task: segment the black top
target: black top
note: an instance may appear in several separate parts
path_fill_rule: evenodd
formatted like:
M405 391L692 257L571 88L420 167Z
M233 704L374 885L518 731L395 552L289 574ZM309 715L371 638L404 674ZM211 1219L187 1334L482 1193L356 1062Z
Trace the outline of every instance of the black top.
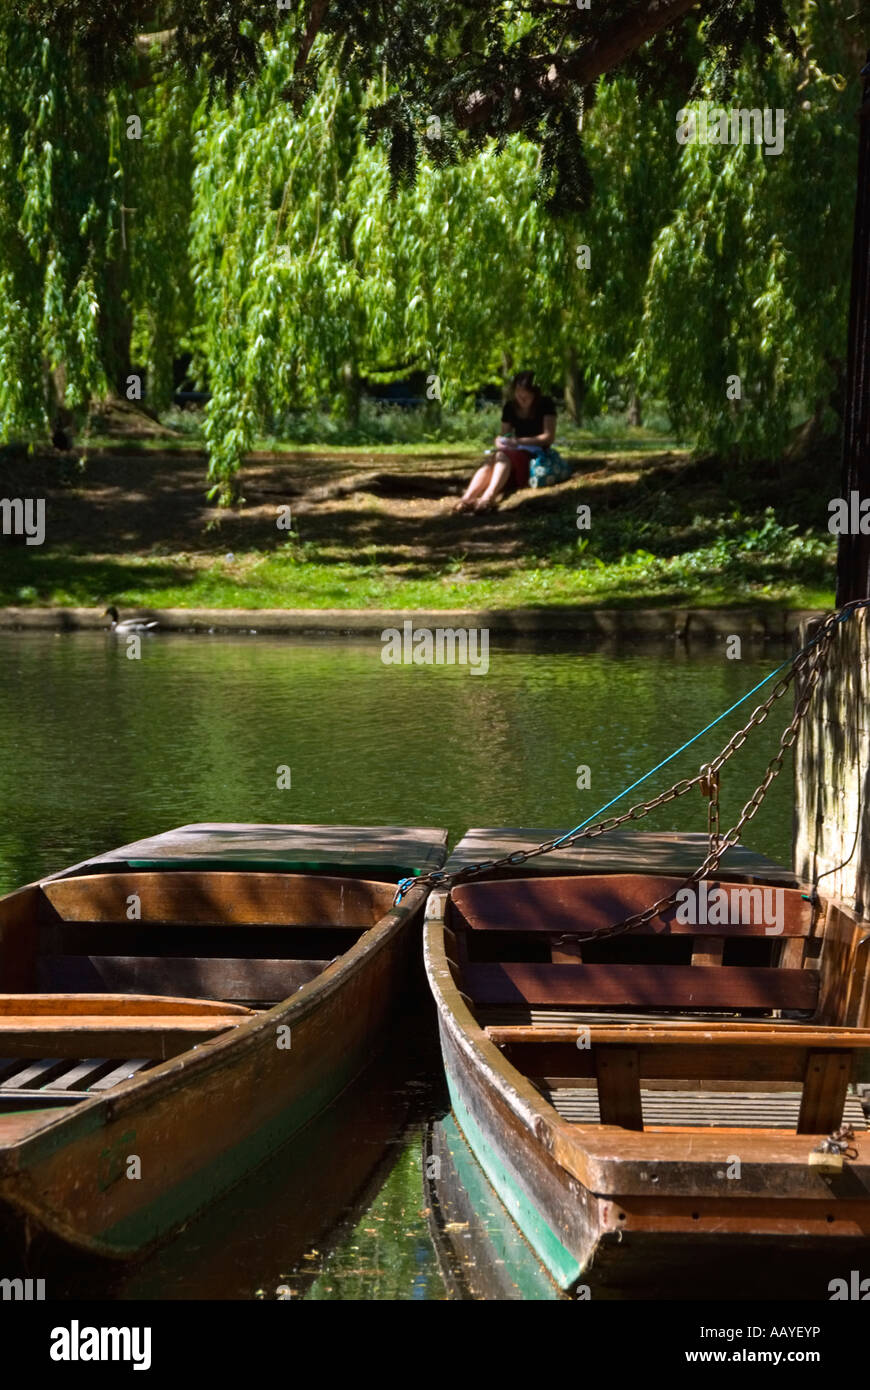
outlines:
M525 439L541 435L544 431L544 417L557 415L555 403L549 396L540 395L532 406L529 416L520 415L516 403L510 399L503 407L502 420L512 426L517 439Z

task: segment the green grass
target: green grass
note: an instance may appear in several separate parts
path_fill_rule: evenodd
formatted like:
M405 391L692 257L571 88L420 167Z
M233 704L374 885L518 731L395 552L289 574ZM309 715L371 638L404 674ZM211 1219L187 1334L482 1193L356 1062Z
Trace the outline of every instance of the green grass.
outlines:
M463 581L460 559L422 578L401 578L388 574L376 560L355 564L297 557L289 546L284 553L242 552L230 560L218 557L195 560L178 556L105 558L58 554L18 559L5 569L0 585L0 604L98 606L112 600L126 609L141 607L340 608L503 608L545 605L722 607L777 604L795 607L829 607L833 600L833 582L818 570L819 555L812 556L811 578L802 577L807 557L784 550L777 556L759 556L749 565L744 556L717 565L709 549L662 560L641 551L615 562L572 565L537 559L520 568L504 566L502 572Z
M265 435L255 440L252 452L357 458L362 455L441 458L476 457L491 444L499 422L496 414L486 418L486 424L455 439L450 431L447 438L433 435L410 439L378 439L348 431L333 439L328 436L317 438ZM632 427L617 419L598 421L595 427L579 427L566 420L560 420L557 444L562 454L631 452L638 453L670 451L686 452L687 444L670 435L645 427ZM105 451L115 454L205 452L206 445L200 431L194 428L186 431L184 437L176 439L162 436L129 439L98 433L83 436L77 441L85 452Z

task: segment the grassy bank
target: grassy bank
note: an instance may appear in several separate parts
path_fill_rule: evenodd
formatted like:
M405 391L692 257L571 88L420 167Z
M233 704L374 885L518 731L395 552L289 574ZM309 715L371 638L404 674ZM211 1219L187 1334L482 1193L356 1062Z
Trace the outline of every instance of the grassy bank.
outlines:
M734 470L715 460L700 461L651 430L623 430L621 434L575 432L562 448L575 461L575 476L556 488L516 493L489 517L457 516L449 509L480 456L480 444L412 441L386 448L371 444L327 449L303 445L254 452L243 477L244 507L222 512L205 500L204 456L195 439L92 440L85 466L42 459L0 468L0 496L46 496L47 530L43 546L4 545L0 567L0 604L144 607L389 607L401 609L577 604L725 606L774 603L797 607L829 606L833 599L834 542L825 529L829 484L823 474L835 470L835 460ZM290 507L292 530L278 529L279 509ZM590 528L577 529L580 506L590 507Z

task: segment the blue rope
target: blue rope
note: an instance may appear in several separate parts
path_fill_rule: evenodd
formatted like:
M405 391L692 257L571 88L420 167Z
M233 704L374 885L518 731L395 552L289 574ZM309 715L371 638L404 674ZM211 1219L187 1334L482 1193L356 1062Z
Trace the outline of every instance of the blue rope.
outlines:
M782 671L796 662L800 656L813 647L820 640L821 632L806 643L795 655L784 661L700 731L638 779L600 807L577 826L552 843L555 850L601 816L607 810L675 759L721 722ZM836 619L840 624L846 620L861 608L870 606L870 599L854 601L845 606ZM400 902L403 895L415 881L409 878L399 881L395 903Z
M782 671L793 664L817 643L821 633L809 640L795 655L782 663L706 726L649 771L599 808L572 830L554 842L554 848L562 844L598 818L605 811L619 801L694 744ZM867 606L870 600L862 600L844 608L837 621L842 623L860 607Z
M792 664L793 658L784 662L765 677L761 681L686 742L610 800L604 804L578 825L555 842L555 846L560 845L598 818L605 811L646 781L662 768L671 762L717 725L784 669Z

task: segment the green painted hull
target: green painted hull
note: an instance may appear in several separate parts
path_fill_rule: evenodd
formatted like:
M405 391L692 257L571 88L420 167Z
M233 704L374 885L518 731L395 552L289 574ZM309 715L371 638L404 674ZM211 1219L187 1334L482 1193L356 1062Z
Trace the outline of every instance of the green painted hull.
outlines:
M439 1215L430 1222L445 1279L454 1297L528 1301L554 1301L564 1296L495 1193L494 1188L475 1157L452 1112L430 1126L429 1155L439 1161L430 1180L432 1193L426 1204ZM470 1259L470 1273L464 1270Z
M558 1286L565 1291L570 1290L580 1277L581 1266L552 1229L539 1209L531 1200L502 1154L483 1134L463 1100L460 1088L448 1068L446 1075L453 1113L467 1143L487 1177L500 1201Z

